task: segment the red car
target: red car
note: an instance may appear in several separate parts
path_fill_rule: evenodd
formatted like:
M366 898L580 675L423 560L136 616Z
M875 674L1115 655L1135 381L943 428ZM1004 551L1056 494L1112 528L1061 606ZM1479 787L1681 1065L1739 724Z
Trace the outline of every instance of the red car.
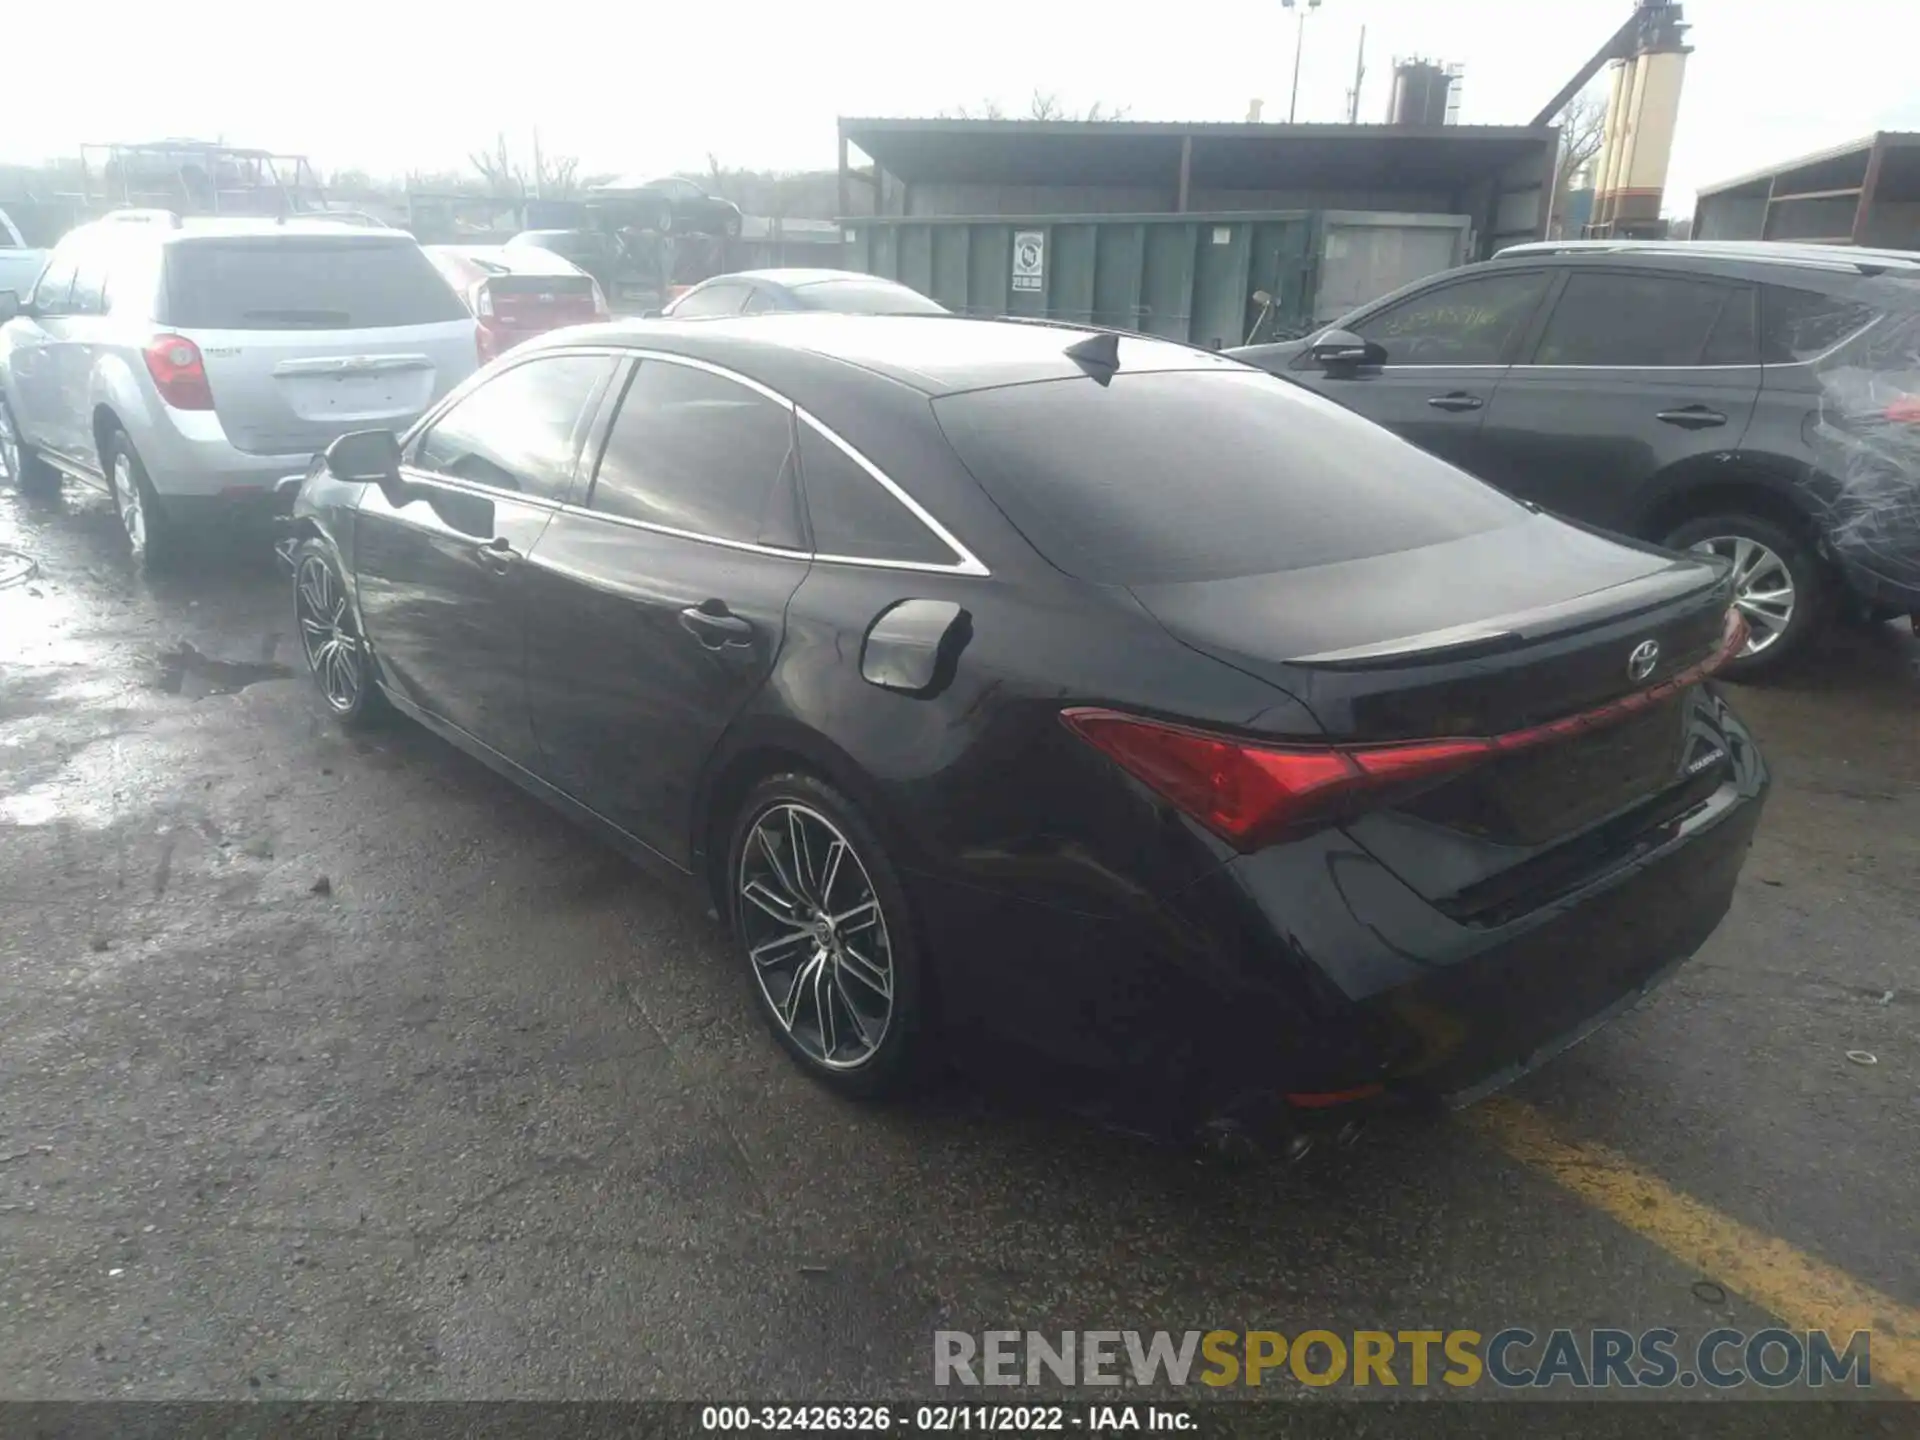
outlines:
M484 364L526 339L557 328L607 318L610 311L597 283L583 270L551 252L535 248L509 248L496 245L431 245L423 247L426 255L466 303L476 318L479 358Z

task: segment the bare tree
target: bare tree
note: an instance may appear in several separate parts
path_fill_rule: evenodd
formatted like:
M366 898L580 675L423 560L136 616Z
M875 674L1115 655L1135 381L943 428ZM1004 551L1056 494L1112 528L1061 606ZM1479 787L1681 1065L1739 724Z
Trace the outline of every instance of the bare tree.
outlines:
M1002 120L1008 118L997 101L989 98L972 107L963 104L953 107L951 111L943 110L939 113L939 118Z
M578 192L584 184L579 175L579 161L577 157L540 155L537 159L537 169L533 187L538 195L545 198L566 198Z
M490 195L505 196L518 195L524 187L521 175L511 156L504 133L497 135L494 149L469 152L469 162L480 175Z
M1564 222L1567 197L1575 179L1599 154L1604 144L1607 103L1601 91L1589 89L1575 96L1560 115L1561 136L1548 229L1548 236L1558 238L1558 229Z
M600 177L581 177L578 157L546 154L536 149L531 171L514 159L504 134L499 134L491 150L469 152L469 162L479 174L487 194L502 197L518 197L531 193L550 199L570 197Z
M1124 120L1131 114L1131 106L1108 106L1097 100L1083 112L1077 112L1063 102L1058 93L1036 89L1030 96L1027 113L1022 116L1008 116L997 100L989 98L974 106L959 105L939 112L939 118L999 120L1014 119L1042 122L1091 122Z

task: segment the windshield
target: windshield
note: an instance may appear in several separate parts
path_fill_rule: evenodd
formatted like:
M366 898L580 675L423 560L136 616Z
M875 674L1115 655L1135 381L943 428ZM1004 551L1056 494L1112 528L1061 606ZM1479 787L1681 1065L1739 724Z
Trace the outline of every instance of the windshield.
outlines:
M960 457L988 494L1046 559L1071 575L1106 584L1174 583L1291 570L1432 545L1518 522L1529 514L1520 504L1347 411L1262 372L1212 370L1118 374L1105 386L1090 378L1056 380L947 396L934 403L939 422Z
M410 242L343 236L264 236L186 241L167 247L163 323L183 328L239 330L387 328L466 319L465 307L417 245Z

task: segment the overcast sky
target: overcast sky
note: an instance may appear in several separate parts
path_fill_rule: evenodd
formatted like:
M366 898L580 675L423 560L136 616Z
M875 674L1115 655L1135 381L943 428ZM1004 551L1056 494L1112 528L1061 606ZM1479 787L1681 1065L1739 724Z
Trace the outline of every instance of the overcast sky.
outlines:
M833 165L835 115L926 115L991 98L1016 114L1038 88L1072 105L1124 105L1140 120L1242 120L1252 96L1284 120L1294 55L1294 21L1278 0L805 0L801 3L497 0L323 0L317 4L93 0L83 6L16 0L0 30L0 161L71 155L82 141L192 136L307 153L323 171L465 168L465 156L505 130L511 145L577 155L589 172L704 169L709 151L727 165L798 169ZM1694 187L1880 129L1920 129L1920 2L1899 0L1686 0L1693 44L1667 197L1669 212L1689 211ZM1392 57L1412 54L1465 63L1464 122L1523 124L1631 10L1631 0L1326 0L1308 22L1299 119L1343 120L1361 25L1368 27L1361 119L1384 120Z

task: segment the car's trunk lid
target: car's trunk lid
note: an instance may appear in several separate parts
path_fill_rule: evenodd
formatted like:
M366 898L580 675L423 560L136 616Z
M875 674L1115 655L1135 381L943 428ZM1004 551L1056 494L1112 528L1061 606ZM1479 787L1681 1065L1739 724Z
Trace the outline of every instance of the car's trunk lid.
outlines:
M178 331L200 347L219 421L230 442L241 451L268 456L317 451L345 432L369 428L402 429L478 363L471 321L464 324L420 326L378 331Z
M1504 733L1594 706L1660 680L1711 653L1720 637L1728 596L1724 565L1616 541L1542 515L1521 524L1404 551L1261 575L1129 588L1177 639L1292 693L1340 740L1377 741ZM1629 656L1648 640L1658 647L1652 667L1634 674Z
M1406 552L1275 574L1173 586L1132 587L1145 606L1181 641L1285 690L1306 705L1329 733L1321 737L1278 736L1317 744L1368 745L1444 737L1482 737L1503 742L1478 763L1383 798L1345 820L1350 834L1417 891L1465 921L1505 916L1624 852L1677 801L1715 783L1727 754L1696 714L1687 681L1723 652L1730 592L1723 565L1621 544L1542 516L1538 522Z

